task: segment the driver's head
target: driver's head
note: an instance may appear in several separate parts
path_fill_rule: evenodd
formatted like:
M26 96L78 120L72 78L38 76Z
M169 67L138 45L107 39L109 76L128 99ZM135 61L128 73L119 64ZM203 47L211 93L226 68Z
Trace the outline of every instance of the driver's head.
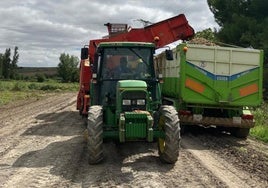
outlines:
M128 66L127 65L127 61L126 57L121 57L120 60L120 65L124 67Z

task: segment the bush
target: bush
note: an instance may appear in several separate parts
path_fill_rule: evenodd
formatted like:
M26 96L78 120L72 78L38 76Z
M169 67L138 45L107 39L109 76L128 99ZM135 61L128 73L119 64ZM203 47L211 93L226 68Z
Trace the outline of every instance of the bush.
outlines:
M6 89L3 83L1 81L0 83L0 91L5 91Z
M12 89L12 91L23 91L27 88L28 88L26 84L22 82L16 82Z
M250 130L251 137L252 136L256 138L265 142L268 142L268 128L267 124L266 126L263 126L259 125L255 127Z
M253 112L255 121L256 121L256 125L268 125L268 112L267 114L268 108L268 104L266 103L264 103L261 105L262 106L258 108Z
M54 90L58 89L58 87L54 85L48 84L43 86L39 89L46 91L49 90Z
M43 74L36 74L37 80L37 82L44 82L46 79L45 75Z
M29 89L32 90L37 90L41 87L37 84L35 83L30 83L28 86Z
M255 127L253 127L250 131L250 135L256 138L265 142L268 142L268 115L267 113L268 109L268 105L267 103L263 103L261 107L256 109L253 113L254 115L255 123Z

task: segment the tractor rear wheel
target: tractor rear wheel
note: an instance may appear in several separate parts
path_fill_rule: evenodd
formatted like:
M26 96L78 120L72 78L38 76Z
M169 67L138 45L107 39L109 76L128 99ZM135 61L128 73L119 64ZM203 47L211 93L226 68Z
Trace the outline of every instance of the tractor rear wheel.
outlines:
M250 128L238 128L236 127L231 130L231 135L232 133L235 137L243 139L246 139L249 134Z
M89 164L96 164L102 161L103 159L103 110L101 106L91 106L89 109L88 113L87 128L88 134L87 145L89 157L88 160Z
M159 121L158 126L160 130L164 130L165 134L165 138L158 138L158 151L160 158L161 161L167 163L173 164L174 163L178 160L180 144L180 127L179 120L177 112L173 106L164 105L160 107L160 117Z

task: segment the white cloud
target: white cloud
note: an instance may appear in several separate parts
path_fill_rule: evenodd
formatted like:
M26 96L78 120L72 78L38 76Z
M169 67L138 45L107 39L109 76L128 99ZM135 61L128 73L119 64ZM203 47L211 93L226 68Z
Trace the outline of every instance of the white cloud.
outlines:
M100 38L107 34L106 28L102 24L109 22L122 23L126 23L134 27L141 27L143 23L136 21L139 19L147 20L154 23L182 13L186 15L190 25L197 31L209 28L218 27L207 5L206 0L190 0L185 1L179 0L171 0L167 1L157 0L150 0L146 1L138 0L130 0L126 1L118 0L99 1L95 0L88 1L84 0L73 1L69 0L61 0L57 1L49 0L45 1L31 0L22 1L10 0L4 0L0 2L0 15L1 19L0 36L0 53L4 52L6 48L10 48L14 49L14 45L19 47L19 66L55 66L59 63L58 59L61 53L68 53L72 55L80 56L80 48L87 44L90 39Z

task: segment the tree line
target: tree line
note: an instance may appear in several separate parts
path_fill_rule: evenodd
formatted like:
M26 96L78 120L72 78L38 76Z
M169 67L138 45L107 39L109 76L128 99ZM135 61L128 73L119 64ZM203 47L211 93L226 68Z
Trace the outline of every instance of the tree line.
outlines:
M0 53L0 78L5 79L15 79L17 75L17 65L19 57L18 48L19 47L15 46L13 56L11 60L11 49L9 48L8 47L5 51L5 53Z
M60 53L59 61L60 61L57 67L57 73L59 78L64 82L77 82L79 79L79 69L78 71L79 58L75 56L64 53L62 53L61 55ZM21 79L21 76L18 75L18 65L19 55L18 48L19 47L15 46L12 58L11 56L12 52L10 48L7 48L4 53L0 53L0 79ZM37 74L36 76L37 80L41 80L44 81L45 79L45 75L43 75Z

